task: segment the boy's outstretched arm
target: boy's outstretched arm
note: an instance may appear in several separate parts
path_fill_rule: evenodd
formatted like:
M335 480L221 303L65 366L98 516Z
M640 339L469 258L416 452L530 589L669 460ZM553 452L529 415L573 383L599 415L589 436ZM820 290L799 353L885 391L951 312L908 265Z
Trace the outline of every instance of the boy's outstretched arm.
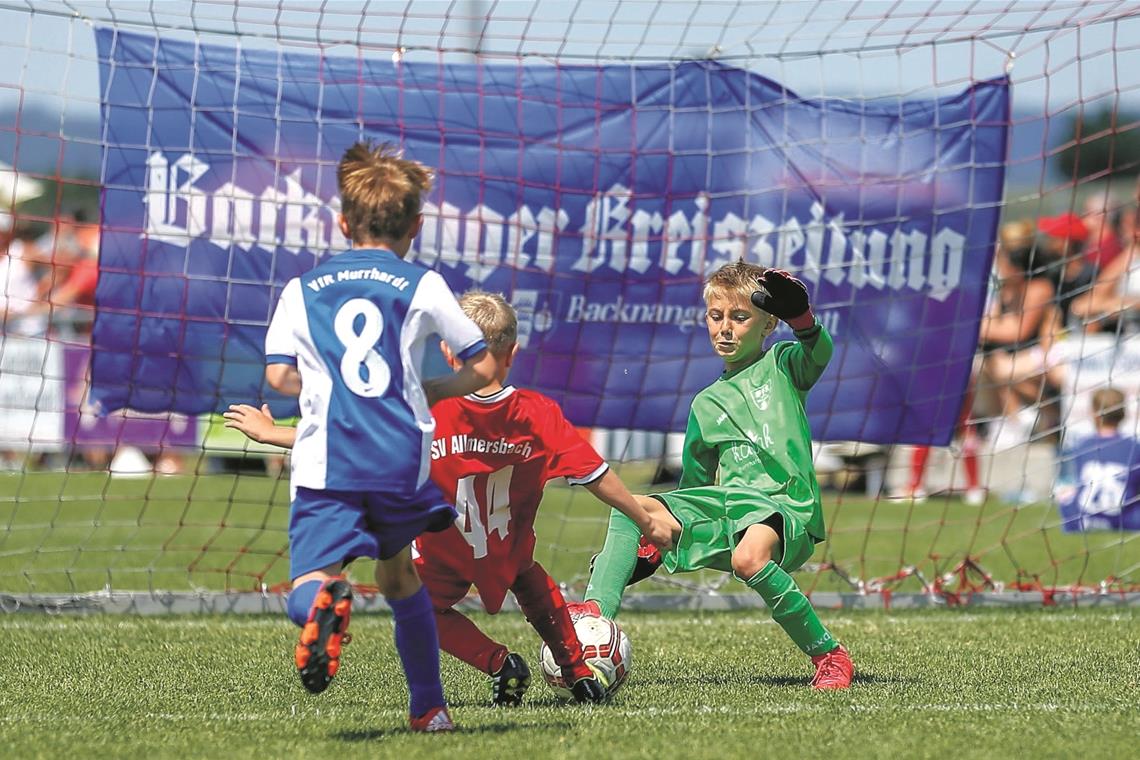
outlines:
M497 366L494 355L485 349L463 361L463 366L453 374L429 379L422 383L430 407L442 399L467 395L479 390L492 382Z
M680 531L680 525L662 504L653 499L632 495L622 481L611 469L602 477L585 486L600 500L613 507L603 548L592 562L589 582L584 597L587 603L592 602L603 616L613 618L618 614L625 589L633 574L638 558L639 540L643 534L659 548L665 550L671 548Z
M296 436L296 428L276 425L275 421L267 404L263 404L260 410L248 404L232 404L223 415L226 421L223 425L227 428L238 430L254 441L289 448L293 447Z
M597 498L630 519L637 527L640 533L660 549L666 551L672 548L675 538L680 532L680 525L662 504L653 499L639 499L631 493L617 474L611 468L600 478L584 486Z
M756 307L788 323L799 342L781 354L777 359L787 367L790 376L796 387L803 391L809 390L819 379L830 360L833 350L833 343L830 335L816 319L812 311L806 286L799 280L787 272L777 269L768 269L758 279L758 288L752 295L751 300Z

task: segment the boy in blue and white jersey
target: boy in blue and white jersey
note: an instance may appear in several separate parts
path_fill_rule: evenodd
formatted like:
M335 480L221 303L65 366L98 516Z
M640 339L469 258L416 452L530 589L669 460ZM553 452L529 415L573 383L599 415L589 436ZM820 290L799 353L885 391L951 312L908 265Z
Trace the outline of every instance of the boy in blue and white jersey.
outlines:
M337 173L342 209L338 224L354 248L328 259L285 285L266 335L267 382L278 391L300 398L300 414L292 460L289 540L292 585L287 614L303 629L294 656L304 686L316 694L324 690L337 671L351 611L352 587L341 574L345 565L357 557L377 558L376 583L394 613L396 646L408 680L412 730L435 731L452 729L440 682L438 639L430 600L414 568L409 547L417 534L449 528L457 513L429 479L429 453L435 425L429 409L436 400L471 393L490 382L495 367L479 328L465 315L441 275L402 259L422 226L421 197L431 188L431 172L419 163L402 159L387 147L358 142L342 156ZM464 364L460 372L425 381L419 375L426 339L434 333L458 348Z
M1120 434L1119 428L1124 418L1125 395L1115 388L1102 388L1091 394L1096 434L1065 448L1062 457L1062 471L1056 492L1064 532L1077 532L1089 530L1140 530L1140 443L1134 438Z

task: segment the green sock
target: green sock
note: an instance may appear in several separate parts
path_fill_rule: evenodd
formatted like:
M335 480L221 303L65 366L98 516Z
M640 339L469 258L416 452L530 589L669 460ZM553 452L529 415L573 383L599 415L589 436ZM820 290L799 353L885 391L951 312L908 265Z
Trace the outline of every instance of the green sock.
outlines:
M641 533L636 524L630 519L616 510L612 510L603 548L595 560L584 598L597 602L603 615L613 619L619 612L623 593L636 565L638 545Z
M745 584L758 593L765 601L774 619L805 654L814 656L826 653L836 648L838 643L821 623L810 602L789 574L782 569L773 561L769 562Z

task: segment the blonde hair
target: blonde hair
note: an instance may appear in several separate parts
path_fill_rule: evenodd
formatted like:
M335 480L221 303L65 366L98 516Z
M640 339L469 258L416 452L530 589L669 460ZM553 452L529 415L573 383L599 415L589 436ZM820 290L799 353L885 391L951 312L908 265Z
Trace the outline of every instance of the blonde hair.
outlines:
M1092 395L1092 404L1094 415L1098 420L1104 424L1114 427L1118 426L1123 421L1125 414L1125 395L1115 388L1107 387L1096 390Z
M740 295L746 302L751 303L751 296L758 288L758 278L766 269L741 259L723 266L711 275L706 281L703 292L703 297L706 303L714 293L721 293L727 295Z
M472 289L460 297L459 303L464 312L483 332L485 341L492 354L501 355L510 350L517 341L518 327L516 310L499 294Z
M1002 224L999 230L999 243L1004 251L1014 251L1022 249L1032 249L1036 241L1036 228L1033 222L1028 220L1017 220Z
M338 165L337 177L341 209L353 241L399 240L407 235L422 207L422 196L432 188L432 171L418 162L401 158L397 149L389 144L374 145L371 141L357 142L345 152Z

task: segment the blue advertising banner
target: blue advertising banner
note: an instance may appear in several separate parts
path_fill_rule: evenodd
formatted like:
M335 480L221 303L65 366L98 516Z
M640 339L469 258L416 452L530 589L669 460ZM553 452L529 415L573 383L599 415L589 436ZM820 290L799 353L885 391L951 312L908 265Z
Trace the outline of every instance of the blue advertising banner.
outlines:
M94 340L92 397L104 408L200 413L267 399L279 414L293 413L293 402L268 392L262 378L264 329L283 283L348 246L337 229L336 163L347 146L363 138L391 142L438 171L423 230L410 256L441 273L457 293L474 286L504 293L520 312L520 353L510 380L553 396L577 425L683 431L691 397L722 372L703 323L702 279L737 258L793 270L807 283L819 315L836 339L835 358L807 404L817 439L944 444L951 437L969 375L990 268L1002 191L1009 102L1008 80L983 81L941 100L807 100L760 76L715 62L588 66L414 62L204 45L99 28L103 130L105 137L103 233Z

